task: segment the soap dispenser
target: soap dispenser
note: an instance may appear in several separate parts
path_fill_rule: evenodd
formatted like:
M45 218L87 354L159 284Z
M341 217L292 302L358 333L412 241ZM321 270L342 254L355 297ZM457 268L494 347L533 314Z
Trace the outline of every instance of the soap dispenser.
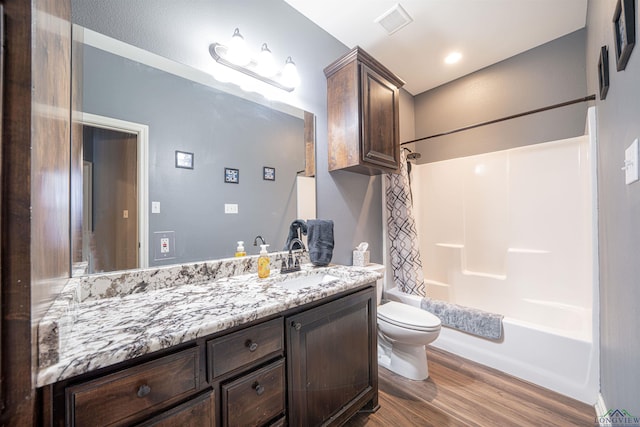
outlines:
M238 241L237 243L238 245L236 250L235 257L241 257L246 256L246 252L244 248L244 242L242 241Z
M258 278L267 278L270 274L270 259L267 250L268 244L262 244L261 247L260 255L258 259Z

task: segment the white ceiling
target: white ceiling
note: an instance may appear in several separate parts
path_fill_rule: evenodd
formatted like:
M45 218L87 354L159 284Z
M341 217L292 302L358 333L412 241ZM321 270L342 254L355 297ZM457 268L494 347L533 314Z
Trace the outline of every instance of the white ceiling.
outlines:
M289 4L350 48L358 45L385 65L406 82L405 89L414 95L458 78L585 27L587 0L338 0L284 0ZM413 22L391 35L374 21L399 2L412 18ZM463 56L461 61L453 65L444 64L444 57L452 51L459 51Z

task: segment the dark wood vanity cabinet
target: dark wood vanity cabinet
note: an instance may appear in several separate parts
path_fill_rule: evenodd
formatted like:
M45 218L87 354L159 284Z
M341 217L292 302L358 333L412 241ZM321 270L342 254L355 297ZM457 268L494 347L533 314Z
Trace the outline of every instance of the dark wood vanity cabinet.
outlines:
M398 172L400 159L399 122L399 89L405 83L367 53L358 46L323 70L327 79L328 135L329 171L342 169L370 175Z
M340 425L363 407L373 410L377 409L377 380L376 297L374 289L368 289L286 318L287 338L287 353L289 381L289 421L292 426Z
M280 316L188 343L175 350L163 350L158 356L146 355L139 361L124 362L103 373L87 374L51 385L39 390L43 405L44 425L61 426L191 426L195 427L340 425L359 410L373 410L377 409L376 300L375 287L365 287L358 291L286 311Z

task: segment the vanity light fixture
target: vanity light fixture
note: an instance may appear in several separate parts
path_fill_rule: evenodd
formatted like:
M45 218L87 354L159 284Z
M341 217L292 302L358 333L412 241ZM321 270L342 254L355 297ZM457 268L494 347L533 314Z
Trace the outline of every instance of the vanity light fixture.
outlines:
M219 43L212 43L209 48L210 54L218 63L289 92L293 91L300 83L300 79L295 64L290 56L286 59L285 64L281 71L278 71L271 51L268 47L266 43L263 43L260 52L255 59L251 57L250 53L242 36L236 27L228 47Z

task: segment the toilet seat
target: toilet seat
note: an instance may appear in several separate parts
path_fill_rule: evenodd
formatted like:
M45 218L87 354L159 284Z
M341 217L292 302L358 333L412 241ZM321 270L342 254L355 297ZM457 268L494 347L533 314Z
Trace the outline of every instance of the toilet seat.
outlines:
M390 301L377 307L377 317L381 320L397 326L418 331L430 332L439 330L441 326L441 322L439 318L432 314L422 309L394 301Z

